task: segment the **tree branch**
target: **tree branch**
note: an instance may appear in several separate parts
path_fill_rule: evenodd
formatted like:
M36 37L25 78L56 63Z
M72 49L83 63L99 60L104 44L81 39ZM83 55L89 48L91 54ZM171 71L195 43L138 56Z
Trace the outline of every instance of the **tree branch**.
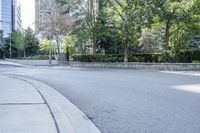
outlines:
M122 19L124 22L125 18L123 16L114 4L109 0L108 1L110 4L119 15ZM114 1L117 2L117 3L122 9L122 5L120 4L119 3L117 0Z

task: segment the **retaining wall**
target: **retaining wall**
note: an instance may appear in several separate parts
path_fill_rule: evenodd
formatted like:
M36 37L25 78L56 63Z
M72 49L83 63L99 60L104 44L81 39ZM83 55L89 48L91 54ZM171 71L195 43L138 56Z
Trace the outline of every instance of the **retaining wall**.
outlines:
M11 62L18 63L23 65L38 66L45 66L49 65L49 60L27 60L13 59L4 59ZM58 62L56 60L52 60L52 65L58 65Z
M75 62L70 62L70 66L73 67L78 67L95 68L106 68L123 69L141 69L158 70L175 71L200 71L200 63L93 63Z

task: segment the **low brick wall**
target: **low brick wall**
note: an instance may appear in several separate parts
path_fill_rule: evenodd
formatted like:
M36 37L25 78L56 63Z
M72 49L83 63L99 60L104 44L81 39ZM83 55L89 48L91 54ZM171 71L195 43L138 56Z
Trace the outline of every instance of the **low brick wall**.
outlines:
M4 60L8 61L20 64L24 65L37 66L45 66L49 65L49 60L27 60L13 59L6 59ZM52 60L52 65L58 65L58 62L56 60Z
M70 66L73 67L79 67L96 68L105 68L122 69L139 69L156 70L173 71L200 71L200 63L93 63L75 62L70 62Z

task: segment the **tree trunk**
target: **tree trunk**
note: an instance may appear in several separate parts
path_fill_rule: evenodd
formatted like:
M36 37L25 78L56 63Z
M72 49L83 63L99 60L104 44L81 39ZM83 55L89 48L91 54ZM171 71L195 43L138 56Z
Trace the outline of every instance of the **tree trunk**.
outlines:
M165 34L165 49L168 50L169 50L169 45L170 31L170 21L167 21L166 25Z
M96 39L94 36L93 38L92 42L93 40L93 46L92 44L93 49L94 50L92 51L94 56L96 53L96 48L97 50L96 46L97 48Z
M124 46L124 62L128 62L128 45L126 43Z
M67 45L66 50L66 61L69 61L69 47Z
M20 54L21 51L19 50L17 50L17 58L20 59L21 59Z
M24 48L24 59L26 56L26 50Z
M60 53L60 46L59 41L59 37L56 36L56 42L58 53L59 55Z
M56 40L57 50L58 54L57 52L58 58L58 62L60 59L60 49L59 38L60 37L56 36Z

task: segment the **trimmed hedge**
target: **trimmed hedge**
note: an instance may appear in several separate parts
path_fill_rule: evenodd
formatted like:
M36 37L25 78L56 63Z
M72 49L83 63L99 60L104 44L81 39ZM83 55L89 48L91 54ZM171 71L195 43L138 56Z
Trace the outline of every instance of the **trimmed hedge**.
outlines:
M166 62L179 63L179 62L184 63L191 63L195 61L197 62L200 61L200 50L191 51L181 50L179 51L164 51L161 55L161 60L162 62Z
M164 51L161 53L146 53L142 54L142 53L133 54L129 54L128 61L131 62L161 62L178 63L186 63L199 62L200 60L200 50L190 51L185 51L182 50L178 51ZM74 55L73 58L74 61L87 62L123 62L123 55Z
M33 56L24 57L21 59L26 60L48 60L49 59L49 55L35 55ZM53 59L55 59L53 55L52 58Z
M123 55L73 55L73 59L74 61L87 62L123 62Z
M129 55L128 60L130 62L160 62L161 60L161 53L147 53L141 54L143 53L139 53L137 54L133 54Z
M73 58L74 61L87 62L123 62L123 57L124 59L123 55L74 55ZM131 62L159 62L160 60L161 54L157 53L153 54L135 54L129 55L128 59L130 63Z

